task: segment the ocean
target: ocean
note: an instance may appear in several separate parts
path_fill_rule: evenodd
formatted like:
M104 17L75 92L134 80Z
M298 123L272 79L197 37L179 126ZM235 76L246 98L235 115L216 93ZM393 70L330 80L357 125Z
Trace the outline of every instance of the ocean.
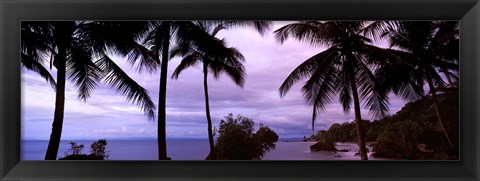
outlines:
M309 147L316 142L277 142L275 149L265 154L262 160L360 160L360 156L353 156L358 150L358 146L353 143L337 143L337 149L346 149L352 151L346 152L310 152ZM106 150L108 154L108 160L158 160L157 145L156 140L139 140L131 141L113 140L107 141ZM209 152L208 140L167 140L167 150L168 156L175 160L204 160ZM46 152L48 141L24 140L21 146L21 160L43 160ZM69 141L62 141L59 148L58 157L63 157L70 147ZM90 144L95 141L72 141L85 146L81 153L89 154L90 150ZM369 152L369 159L374 160L380 160L382 159L372 157ZM372 148L367 146L370 151Z

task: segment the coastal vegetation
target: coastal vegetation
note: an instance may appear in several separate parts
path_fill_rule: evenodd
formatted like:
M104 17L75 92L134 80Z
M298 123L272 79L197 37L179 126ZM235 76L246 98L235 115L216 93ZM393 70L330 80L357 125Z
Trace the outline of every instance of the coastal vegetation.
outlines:
M366 142L371 142L374 150L373 156L377 157L401 159L458 159L458 147L454 150L450 149L450 145L444 136L443 131L437 119L436 113L433 109L431 96L427 96L422 99L408 103L394 115L384 117L383 119L371 121L363 120L363 124L365 127ZM340 124L336 123L330 126L328 130L321 130L305 139L305 141L317 141L331 145L335 145L335 142L356 142L355 121ZM452 89L450 91L439 94L439 108L446 111L440 115L446 119L445 123L448 128L449 135L458 135L459 125L459 112L458 108L459 104L458 90ZM454 144L458 146L458 136L456 136Z
M266 152L275 149L275 144L278 140L278 135L268 127L261 124L255 133L255 124L253 120L238 114L237 117L233 117L233 114L229 114L221 120L220 125L218 130L219 136L216 141L216 150L217 159L222 160L258 160L262 158Z
M63 158L59 158L59 160L107 160L108 158L108 153L106 153L106 149L107 141L104 139L100 139L100 140L93 142L90 147L91 149L91 153L87 155L88 154L83 154L81 153L84 146L83 144L77 145L77 143L75 142L70 142L71 148L66 152L64 157Z

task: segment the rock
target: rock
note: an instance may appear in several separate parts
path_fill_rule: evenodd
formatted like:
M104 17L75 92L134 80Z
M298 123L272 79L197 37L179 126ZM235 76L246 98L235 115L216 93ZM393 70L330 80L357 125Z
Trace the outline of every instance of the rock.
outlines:
M335 147L334 143L328 143L322 141L315 143L316 144L310 146L310 150L315 152L320 151L331 151L335 152L338 151Z
M341 156L339 155L334 155L334 157L341 158Z

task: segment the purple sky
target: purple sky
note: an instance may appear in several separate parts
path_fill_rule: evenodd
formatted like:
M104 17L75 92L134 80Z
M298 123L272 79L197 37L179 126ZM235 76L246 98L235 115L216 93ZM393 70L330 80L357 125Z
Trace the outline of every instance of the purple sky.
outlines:
M325 48L316 48L292 39L280 44L275 40L272 32L290 22L274 22L274 26L271 32L262 36L254 30L243 28L238 28L221 31L217 36L226 40L228 46L236 47L245 57L246 79L243 89L235 85L230 78L223 76L217 80L210 76L209 80L210 108L214 127L218 127L220 120L229 113L240 114L251 118L257 123L262 123L273 129L281 138L309 136L311 133L311 120L312 106L306 105L300 90L302 83L296 84L283 99L279 97L278 89L287 76L302 62L317 53L321 52ZM67 80L65 114L62 136L62 140L77 139L95 139L156 138L156 122L149 121L140 109L130 103L123 97L104 85L100 85L89 99L85 103L77 99L76 88ZM199 67L188 69L181 73L178 80L168 79L167 92L167 137L172 138L207 138L207 125L205 114L202 71ZM49 140L53 118L55 93L49 85L35 73L22 69L22 139L36 139ZM123 67L126 72L140 84L147 89L154 102L158 102L159 71L153 74L139 73L129 66L123 58L113 56L114 60ZM326 129L332 124L353 121L353 113L344 115L341 105L336 101L327 106L326 112L319 115L315 124L315 130ZM406 103L395 96L391 96L390 114L397 112ZM169 77L179 63L179 58L170 60L168 72ZM367 110L362 108L362 115L364 119L372 119Z

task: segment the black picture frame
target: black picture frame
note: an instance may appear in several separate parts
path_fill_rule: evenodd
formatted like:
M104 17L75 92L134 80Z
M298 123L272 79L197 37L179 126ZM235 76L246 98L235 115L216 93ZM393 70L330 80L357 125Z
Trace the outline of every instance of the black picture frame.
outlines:
M144 0L0 0L0 139L0 180L159 180L163 179L170 180L460 180L464 181L479 180L480 127L479 121L480 103L479 99L480 21L480 4L478 0L303 0L164 0L157 1ZM155 19L196 20L222 19L227 20L304 20L308 19L335 20L460 20L461 41L460 76L461 83L460 90L461 145L459 161L20 161L20 66L19 62L20 42L20 21L25 20L152 20Z

